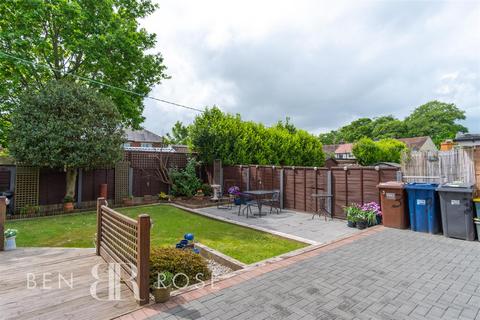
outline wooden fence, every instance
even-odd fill
[[[353,203],[365,203],[373,201],[379,202],[379,193],[376,186],[381,182],[397,180],[397,168],[352,167],[339,168],[293,167],[263,166],[255,165],[240,165],[223,167],[223,189],[226,193],[229,187],[238,186],[241,190],[280,189],[281,202],[284,208],[308,212],[315,212],[318,208],[318,203],[312,195],[319,192],[330,193],[333,197],[330,206],[335,217],[345,218],[343,207]]]
[[[125,281],[125,284],[136,293],[136,297],[140,306],[149,302],[149,265],[150,243],[150,228],[151,224],[149,215],[142,214],[135,220],[119,213],[107,207],[105,198],[99,198],[97,201],[97,231],[96,254],[102,256],[107,262],[119,264],[121,269],[119,276],[123,279],[132,279],[132,277],[136,280],[137,288],[132,285],[130,281]]]
[[[455,182],[459,181],[471,185],[475,184],[475,171],[474,148],[458,148],[447,151],[443,151],[413,152],[404,156],[402,163],[402,168],[403,178],[405,182],[423,182],[440,183]]]

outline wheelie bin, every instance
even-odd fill
[[[428,183],[410,183],[405,186],[407,192],[409,208],[410,225],[412,231],[425,232],[433,234],[441,232],[441,220],[438,200],[438,196],[435,190],[438,186],[438,184]]]
[[[475,228],[473,220],[474,216],[473,199],[473,195],[474,189],[472,185],[448,183],[440,186],[435,190],[439,193],[443,230],[443,234],[448,237],[462,239],[471,241],[475,240]]]
[[[380,193],[382,216],[383,225],[387,227],[405,229],[409,227],[409,219],[407,209],[406,196],[404,188],[404,183],[393,181],[378,184],[377,187]]]

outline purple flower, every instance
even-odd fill
[[[240,194],[240,188],[236,186],[233,186],[228,189],[228,193],[232,195],[236,195]]]
[[[376,215],[381,216],[382,216],[381,208],[379,204],[375,202],[368,202],[370,203],[362,204],[364,205],[360,208],[365,211],[370,211],[375,213]]]

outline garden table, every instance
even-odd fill
[[[265,197],[269,195],[273,195],[275,193],[279,191],[277,190],[253,190],[251,191],[244,191],[243,193],[251,196],[254,198],[257,204],[259,211],[258,215],[261,216],[262,216],[262,201]]]
[[[312,216],[312,220],[317,214],[320,218],[323,212],[325,219],[325,221],[327,221],[327,214],[333,221],[333,218],[331,210],[329,210],[329,206],[328,205],[330,201],[333,196],[332,194],[322,193],[315,193],[311,195],[318,204],[317,209]]]

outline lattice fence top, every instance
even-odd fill
[[[156,169],[159,167],[160,159],[158,158],[162,157],[168,160],[167,163],[169,167],[173,167],[184,168],[188,160],[188,154],[182,153],[163,153],[143,152],[139,151],[135,152],[127,151],[124,156],[124,161],[129,161],[132,168],[143,169]]]
[[[39,168],[36,167],[18,166],[16,170],[15,195],[15,209],[19,209],[23,208],[28,205],[38,205],[39,189]]]
[[[116,164],[115,171],[115,201],[118,203],[122,201],[122,199],[128,196],[129,178],[129,162],[125,161]]]

